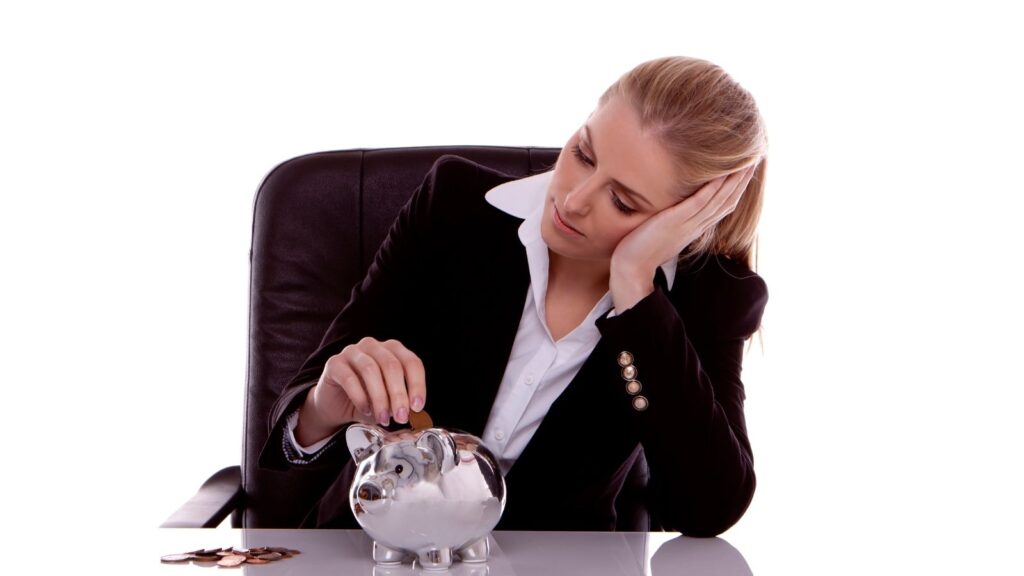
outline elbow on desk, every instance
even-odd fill
[[[652,507],[651,521],[653,529],[675,532],[691,537],[708,538],[716,537],[730,528],[740,520],[750,505],[756,486],[756,477],[751,469],[744,477],[741,483],[733,490],[710,490],[671,504],[663,508],[664,512],[659,514],[656,505]]]

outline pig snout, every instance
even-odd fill
[[[356,494],[359,506],[362,510],[368,513],[379,513],[384,511],[389,507],[393,490],[393,482],[386,478],[382,481],[376,478],[371,478],[360,483]]]

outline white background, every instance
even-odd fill
[[[498,8],[482,2],[388,3],[138,2],[42,2],[0,7],[0,383],[4,388],[3,520],[48,545],[144,538],[216,469],[239,462],[247,334],[248,256],[252,197],[266,171],[292,156],[329,149],[454,144],[561,146],[614,78],[642,60],[675,53],[718,62],[755,95],[768,122],[771,144],[768,196],[762,223],[760,270],[771,290],[762,346],[755,342],[747,361],[748,421],[759,472],[759,489],[745,518],[725,535],[758,574],[1020,571],[1022,424],[1020,233],[1022,131],[1019,20],[999,3],[857,3],[843,9],[818,3],[656,3],[637,0],[608,8],[517,1]],[[52,529],[73,528],[63,540]]]

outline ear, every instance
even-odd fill
[[[370,427],[357,423],[351,425],[346,432],[346,443],[354,461],[358,463],[380,450],[383,444],[383,435],[380,430],[375,427]]]
[[[442,474],[449,472],[452,468],[458,464],[458,454],[456,445],[453,437],[444,430],[436,428],[430,428],[422,432],[416,443],[417,447],[425,450],[434,456],[434,461],[438,463]]]

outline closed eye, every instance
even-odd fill
[[[609,193],[613,204],[617,210],[627,215],[631,215],[637,212],[637,210],[627,205],[613,189],[609,188]],[[572,147],[572,153],[580,163],[591,168],[595,165],[594,161],[583,153],[578,143]]]
[[[638,211],[625,204],[620,198],[613,190],[609,189],[610,196],[615,207],[621,212],[627,215],[632,215]]]
[[[585,165],[590,166],[594,166],[593,160],[586,156],[582,151],[578,143],[573,146],[572,151],[573,155],[577,158],[579,162]]]

